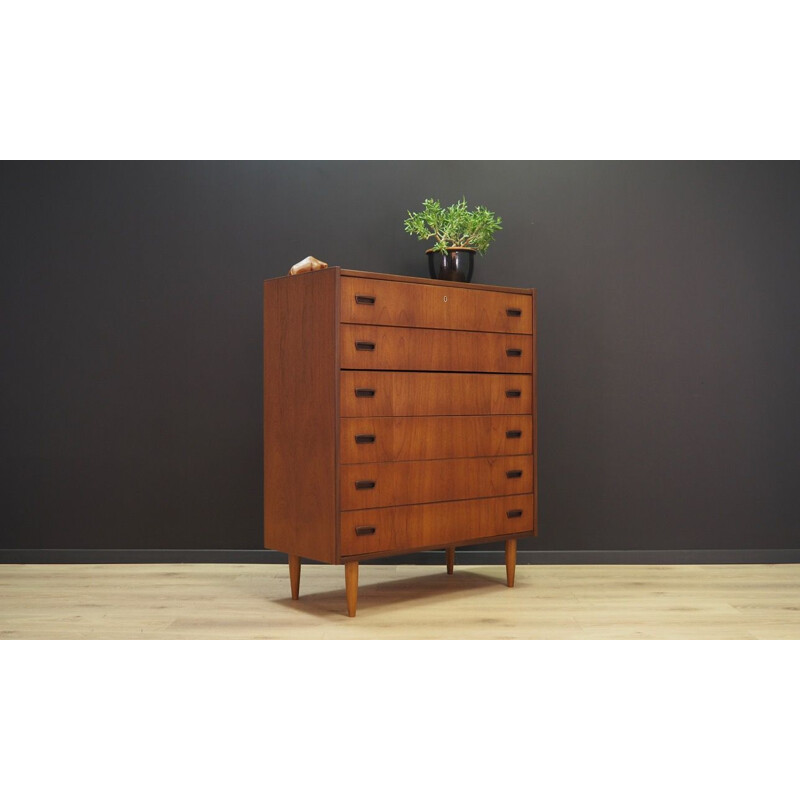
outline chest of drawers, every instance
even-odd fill
[[[537,533],[536,450],[536,291],[444,282],[332,268],[264,282],[264,547],[288,553],[292,598],[299,597],[300,557],[344,566],[348,615],[355,616],[359,560],[429,549],[445,549],[448,573],[452,573],[455,547],[505,540],[507,583],[513,587],[517,538]]]

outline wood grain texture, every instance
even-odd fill
[[[358,579],[359,565],[357,561],[352,561],[345,564],[345,581],[347,609],[349,618],[356,615],[358,591]]]
[[[144,564],[0,565],[0,639],[188,640],[273,639],[428,639],[694,639],[775,639],[800,640],[800,564],[698,565],[517,565],[515,591],[508,592],[504,565],[462,566],[451,576],[441,566],[359,564],[358,617],[347,621],[341,567],[303,564],[305,590],[298,602],[290,601],[286,564],[184,564]]]
[[[506,575],[507,583],[508,587],[513,588],[515,581],[516,558],[517,550],[517,539],[508,539],[505,544],[505,553]]]
[[[345,510],[468,499],[473,498],[532,493],[534,480],[532,455],[521,456],[371,463],[341,466],[340,509]]]
[[[460,287],[449,282],[439,282],[433,285],[409,281],[390,281],[365,278],[343,277],[341,288],[341,318],[343,322],[364,324],[530,334],[532,330],[532,301],[529,295],[498,291],[486,292],[471,286]]]
[[[335,269],[264,282],[265,546],[288,552],[291,597],[299,597],[300,556],[330,563],[346,563],[347,610],[354,614],[359,559],[442,546],[449,547],[448,566],[452,573],[455,546],[536,533],[534,408],[535,398],[535,300],[532,290],[501,291],[390,276],[360,275]],[[520,508],[505,508],[518,499]]]
[[[340,328],[340,356],[342,369],[373,370],[422,370],[460,372],[529,373],[532,367],[533,337],[529,335],[458,331],[342,324]],[[370,345],[373,349],[359,349]],[[517,351],[520,355],[515,356],[510,354]]]
[[[438,545],[449,546],[453,542],[483,537],[523,532],[531,529],[533,518],[533,495],[515,495],[505,497],[341,512],[341,550],[343,557],[411,548],[430,548]],[[359,535],[358,531],[374,529],[369,535]]]
[[[364,416],[472,415],[511,414],[530,414],[532,410],[532,386],[528,375],[503,374],[357,371],[343,370],[340,379],[340,401],[341,415],[345,417]]]
[[[340,272],[342,278],[347,277],[361,279],[370,279],[408,284],[415,284],[431,286],[440,288],[444,285],[449,285],[458,288],[475,291],[486,291],[508,293],[518,295],[530,295],[533,290],[528,288],[506,287],[487,284],[450,282],[446,283],[439,279],[435,279],[358,270],[338,267],[330,268]]]
[[[538,536],[538,512],[539,508],[538,497],[538,350],[538,337],[534,335],[532,359],[531,387],[532,403],[531,413],[532,435],[532,445],[534,480],[533,490],[534,494],[534,523],[533,528],[534,534]],[[532,298],[533,328],[535,333],[538,329],[538,290],[532,289]]]
[[[336,452],[337,441],[338,369],[336,350],[336,272],[322,271],[264,281],[264,547],[323,561],[335,560],[337,505]]]
[[[301,566],[300,557],[295,555],[289,554],[289,567],[291,594],[293,600],[297,600],[299,596],[299,590],[301,571]]]
[[[340,457],[342,465],[374,462],[461,458],[532,454],[532,419],[530,415],[496,416],[464,416],[343,418],[340,422]],[[374,442],[356,443],[356,436],[374,437]],[[509,438],[507,434],[518,430],[521,435],[517,438]]]

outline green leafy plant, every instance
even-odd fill
[[[404,223],[406,232],[422,241],[435,237],[434,251],[445,252],[448,248],[457,247],[473,248],[483,255],[494,239],[494,233],[501,228],[502,219],[484,207],[478,206],[470,212],[463,196],[461,200],[450,206],[444,208],[438,200],[426,199],[423,204],[423,211],[410,214]]]

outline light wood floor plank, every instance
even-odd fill
[[[514,590],[505,585],[505,566],[459,567],[448,577],[443,559],[442,566],[361,566],[357,617],[347,618],[342,567],[303,565],[299,601],[291,601],[288,565],[217,564],[119,565],[0,565],[0,639],[718,639],[800,639],[800,565],[600,565],[518,566]]]

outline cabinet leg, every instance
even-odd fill
[[[453,574],[454,569],[454,565],[455,547],[450,547],[446,548],[447,566],[447,574]]]
[[[508,587],[514,587],[515,573],[517,546],[517,540],[511,539],[506,541],[505,546],[505,553],[507,580]]]
[[[300,558],[301,557],[289,554],[289,569],[291,589],[291,595],[293,600],[297,600],[299,596],[299,588],[301,567]]]
[[[348,616],[354,617],[356,614],[358,587],[358,561],[350,561],[345,563],[345,574],[346,592]]]

